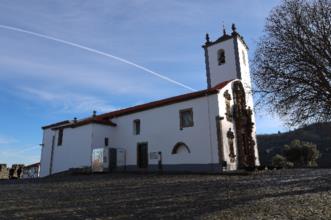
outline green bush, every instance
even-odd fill
[[[284,155],[287,160],[287,161],[292,162],[295,167],[316,167],[317,165],[317,160],[319,156],[319,152],[316,145],[312,143],[306,142],[302,142],[299,140],[293,140],[289,145],[285,145],[284,148]]]
[[[272,159],[272,166],[277,167],[285,167],[287,166],[287,162],[286,158],[279,154],[276,154]]]

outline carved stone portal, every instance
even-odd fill
[[[235,119],[236,131],[236,138],[238,151],[238,159],[239,167],[251,167],[255,166],[255,159],[256,161],[255,152],[255,142],[253,138],[253,128],[254,124],[252,121],[252,109],[246,107],[246,103],[245,92],[242,83],[238,81],[233,83],[234,110],[233,117]]]

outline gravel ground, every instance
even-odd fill
[[[0,219],[136,219],[255,219],[331,219],[331,169],[296,169],[289,170],[265,171],[261,173],[253,173],[245,175],[210,175],[184,174],[180,175],[134,174],[111,174],[60,176],[34,180],[0,180]]]

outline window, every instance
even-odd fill
[[[221,65],[225,63],[225,51],[222,49],[221,48],[218,52],[218,58],[217,56],[218,60],[218,65]]]
[[[191,107],[190,109],[188,109],[180,110],[180,129],[184,128],[185,127],[193,127],[194,123],[193,122],[193,111]]]
[[[110,145],[109,144],[109,139],[107,137],[104,139],[105,145],[106,146]]]
[[[133,121],[133,129],[134,135],[139,135],[140,133],[140,121],[141,120],[137,119]]]
[[[60,128],[58,132],[58,140],[57,145],[60,146],[62,145],[63,141],[63,128]]]
[[[246,52],[242,51],[243,62],[245,66],[246,64],[246,58],[245,53]]]
[[[186,144],[182,142],[178,142],[173,148],[171,154],[182,154],[191,153],[189,148]]]

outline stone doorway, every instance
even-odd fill
[[[234,111],[234,115],[236,130],[235,129],[238,157],[238,168],[254,167],[256,159],[255,154],[255,142],[253,138],[253,128],[254,124],[252,121],[252,110],[248,107],[247,109],[245,91],[243,86],[240,81],[233,82]]]

